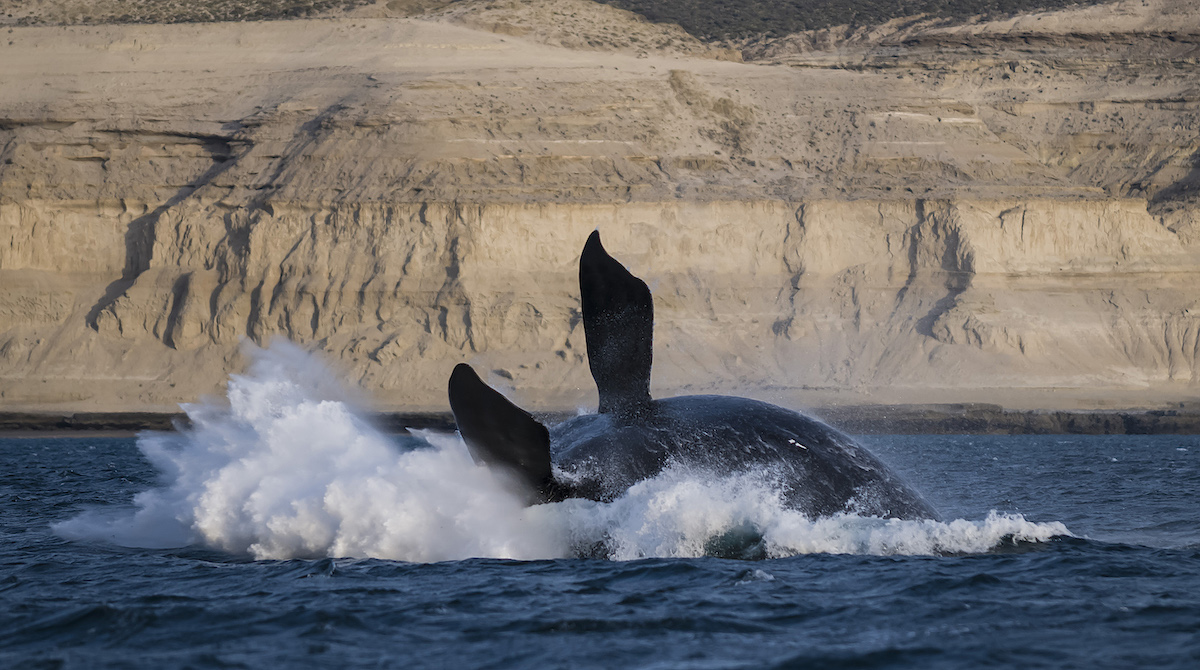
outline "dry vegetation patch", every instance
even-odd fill
[[[642,53],[665,51],[703,57],[738,58],[737,52],[714,48],[703,43],[676,25],[651,23],[635,13],[589,0],[462,0],[448,4],[441,10],[425,14],[429,18],[448,20],[474,28],[569,48],[608,51],[632,51]]]
[[[129,23],[179,23],[260,20],[310,17],[326,12],[351,9],[368,4],[372,0],[0,0],[0,21],[11,24],[26,25],[48,24],[57,25]]]
[[[639,14],[654,22],[677,23],[692,35],[705,40],[739,40],[763,35],[773,37],[842,25],[869,26],[881,24],[893,19],[919,15],[960,19],[977,16],[998,16],[1078,5],[1101,4],[1107,0],[598,0]]]

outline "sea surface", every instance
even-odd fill
[[[363,420],[318,368],[278,351],[231,383],[226,401],[187,408],[197,428],[186,433],[115,437],[0,439],[0,668],[337,667],[796,668],[1193,668],[1200,667],[1200,436],[873,436],[859,439],[904,477],[942,513],[942,521],[891,521],[847,515],[814,521],[778,506],[769,474],[717,477],[671,469],[610,504],[574,501],[525,508],[492,473],[475,466],[456,437],[429,433],[384,436]]]

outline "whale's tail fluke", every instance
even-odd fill
[[[474,459],[491,467],[501,467],[514,473],[520,482],[532,490],[532,502],[545,502],[562,499],[568,495],[553,479],[549,451],[550,439],[546,427],[482,381],[468,364],[459,364],[454,369],[449,380],[448,389],[449,401],[460,433]]]
[[[651,293],[646,284],[608,254],[601,243],[598,231],[594,231],[588,239],[581,254],[579,272],[584,329],[590,368],[599,392],[599,412],[626,417],[639,417],[649,410],[651,399],[649,388],[652,357],[653,323],[653,303]]]

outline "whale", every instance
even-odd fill
[[[674,466],[719,477],[748,472],[766,475],[784,505],[813,519],[845,513],[896,519],[938,519],[936,511],[900,477],[855,440],[812,417],[759,400],[723,395],[693,395],[654,399],[650,392],[653,334],[653,299],[648,286],[608,253],[595,230],[586,241],[579,260],[579,289],[588,363],[599,394],[598,412],[575,417],[548,427],[484,382],[469,364],[459,363],[451,372],[448,385],[449,401],[458,432],[475,462],[505,472],[531,505],[579,498],[611,503],[632,487]]]

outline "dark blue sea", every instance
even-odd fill
[[[734,476],[716,481],[672,470],[610,504],[575,501],[525,508],[446,435],[385,436],[372,429],[344,401],[307,394],[310,382],[263,369],[231,383],[227,406],[189,407],[196,429],[183,434],[0,440],[0,668],[335,667],[788,668],[1200,668],[1200,436],[894,436],[861,439],[939,509],[944,521],[889,521],[848,515],[811,521],[776,504],[769,477]],[[747,533],[757,539],[756,561],[736,558]]]

